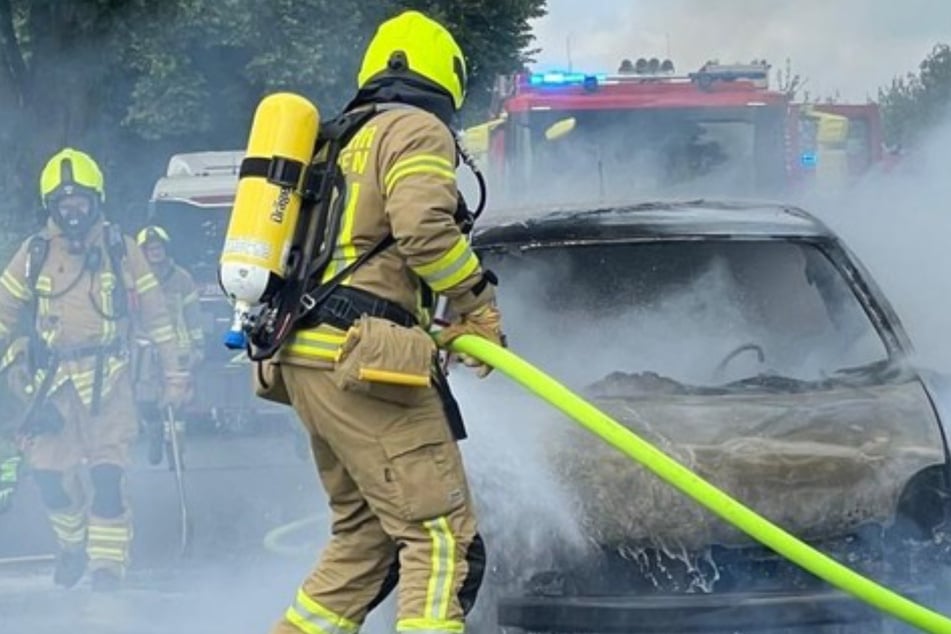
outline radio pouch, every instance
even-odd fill
[[[334,376],[335,383],[341,390],[362,393],[372,398],[408,407],[418,404],[429,391],[432,385],[432,373],[437,351],[434,341],[421,327],[408,328],[382,318],[364,315],[350,328],[338,354]]]

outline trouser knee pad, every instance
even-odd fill
[[[467,574],[459,590],[458,597],[463,613],[467,615],[474,605],[483,580],[486,566],[486,553],[484,543],[480,535],[476,534],[467,551],[466,556],[468,567]]]
[[[91,478],[93,486],[93,498],[91,508],[92,513],[100,518],[110,519],[119,517],[125,512],[122,496],[122,481],[124,473],[122,468],[117,465],[109,464],[101,464],[91,468]]]
[[[71,505],[71,500],[64,486],[64,473],[60,471],[48,470],[33,470],[33,477],[40,491],[41,498],[45,506],[52,511],[57,511],[65,509]]]

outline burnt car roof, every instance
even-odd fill
[[[549,208],[545,211],[527,210],[509,212],[477,229],[472,239],[479,246],[513,243],[543,244],[548,242],[581,241],[606,241],[671,236],[739,236],[748,237],[835,238],[834,233],[814,216],[799,208],[779,203],[709,200],[659,201],[555,209]]]

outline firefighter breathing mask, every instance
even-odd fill
[[[56,199],[50,212],[54,220],[69,236],[81,236],[85,234],[94,218],[95,201],[89,196],[82,194],[67,194]]]
[[[40,192],[44,207],[53,221],[67,237],[75,240],[82,239],[101,216],[101,205],[104,201],[104,180],[100,168],[90,156],[77,150],[66,148],[51,158],[45,166],[40,179]]]

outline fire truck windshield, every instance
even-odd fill
[[[777,185],[784,178],[783,117],[782,108],[749,106],[741,108],[697,108],[559,111],[538,109],[512,117],[506,136],[506,189],[518,197],[528,196],[537,202],[552,200],[566,201],[613,200],[650,196],[711,195],[746,195],[762,193]]]

